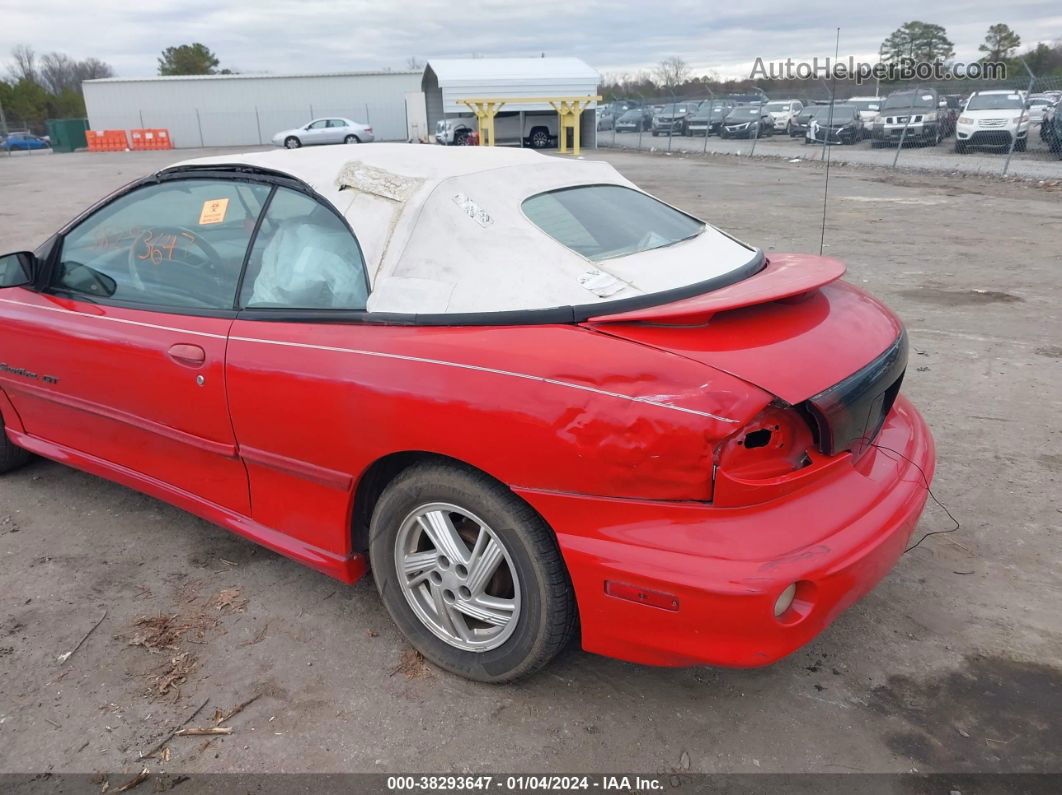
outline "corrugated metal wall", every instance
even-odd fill
[[[91,129],[167,128],[176,147],[267,145],[273,134],[323,116],[342,116],[372,125],[377,140],[407,140],[405,93],[420,90],[421,72],[287,76],[223,76],[85,81],[83,88]]]

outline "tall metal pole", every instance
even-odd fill
[[[756,122],[756,126],[750,151],[750,157],[754,156],[756,145],[758,139],[764,104],[762,97],[758,106],[758,116]]]
[[[901,132],[901,137],[897,147],[892,168],[895,169],[897,165],[899,156],[905,141],[906,134],[915,109],[912,99],[912,107],[906,118],[907,120]],[[917,97],[920,90],[920,86],[916,85],[914,92]]]
[[[1030,77],[1025,99],[1022,102],[1022,111],[1017,123],[1014,134],[1011,139],[1010,145],[1005,163],[1002,172],[1002,176],[1006,176],[1008,172],[1009,166],[1021,125],[1025,118],[1027,105],[1029,96],[1032,92],[1036,78],[1031,71],[1024,59],[1019,59]],[[1026,142],[1030,133],[1027,132]]]
[[[831,150],[829,150],[829,137],[832,126],[834,107],[836,99],[835,89],[836,85],[835,75],[831,75],[830,88],[830,109],[828,115],[827,127],[824,137],[823,151],[826,156],[826,168],[824,182],[823,204],[820,237],[820,256],[822,256],[824,248],[825,229],[827,216],[828,187],[831,161]],[[835,54],[835,63],[839,55],[839,46],[840,26],[836,31]]]

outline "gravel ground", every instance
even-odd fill
[[[1001,175],[1006,159],[1006,151],[969,149],[966,154],[955,154],[953,137],[934,147],[905,145],[900,153],[897,170],[976,175]],[[722,139],[717,136],[703,137],[674,136],[670,140],[665,136],[655,138],[648,132],[642,134],[623,132],[599,131],[598,140],[600,147],[651,151],[748,155],[752,152],[752,141],[745,139]],[[1014,152],[1008,171],[1008,176],[1037,180],[1062,180],[1062,160],[1040,141],[1038,127],[1033,127],[1030,135],[1028,152]],[[831,145],[829,158],[835,163],[891,168],[896,155],[896,147],[874,149],[869,140],[854,145]],[[803,139],[779,134],[756,141],[754,154],[758,157],[796,158],[819,160],[824,158],[824,146],[804,145]]]
[[[663,669],[635,666],[570,650],[545,672],[518,686],[483,686],[455,678],[419,662],[389,622],[369,578],[349,588],[148,497],[51,462],[39,461],[0,480],[0,772],[110,772],[113,785],[141,769],[146,754],[191,714],[199,727],[253,698],[229,723],[231,736],[173,738],[146,765],[171,772],[526,771],[760,772],[1059,771],[1062,767],[1062,604],[1061,537],[1062,289],[1059,266],[1060,193],[1020,183],[893,174],[842,167],[832,171],[824,251],[848,261],[850,279],[887,300],[909,326],[913,353],[904,389],[926,415],[938,442],[939,464],[934,491],[961,523],[959,532],[931,537],[904,558],[882,584],[807,647],[766,670]],[[646,188],[769,250],[818,251],[820,239],[822,169],[807,163],[596,152]],[[135,177],[195,151],[0,158],[0,251],[31,247],[89,202]],[[918,532],[948,529],[949,519],[935,506],[927,510]]]

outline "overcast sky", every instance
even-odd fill
[[[5,59],[12,46],[25,42],[40,52],[59,50],[79,59],[93,55],[111,64],[120,76],[156,75],[158,54],[166,46],[198,41],[213,49],[224,66],[243,72],[301,72],[402,68],[411,55],[422,62],[433,57],[577,55],[603,73],[636,73],[671,55],[682,56],[699,74],[712,71],[724,77],[746,77],[757,55],[767,60],[833,55],[835,28],[841,27],[841,55],[874,61],[882,39],[906,20],[918,19],[944,25],[960,60],[974,60],[988,25],[1004,21],[1017,31],[1025,44],[1062,38],[1062,4],[1058,0],[1005,2],[918,2],[912,0],[811,3],[792,0],[715,3],[692,0],[470,0],[263,0],[241,3],[228,0],[94,0],[90,2],[37,0],[7,3],[0,15],[0,58]]]

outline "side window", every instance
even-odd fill
[[[265,214],[249,259],[240,299],[241,308],[328,309],[365,310],[368,294],[364,263],[358,244],[348,228],[334,212],[311,197],[290,189],[278,188]]]
[[[327,125],[331,128],[341,128],[346,126],[346,124],[343,120],[337,119],[330,119]]]
[[[52,278],[51,289],[157,307],[232,309],[236,287],[255,222],[270,192],[269,185],[225,180],[187,179],[148,185],[122,196],[96,212],[65,236],[58,266]]]
[[[309,125],[308,129],[325,129],[328,125],[328,120],[319,120],[314,122]]]

